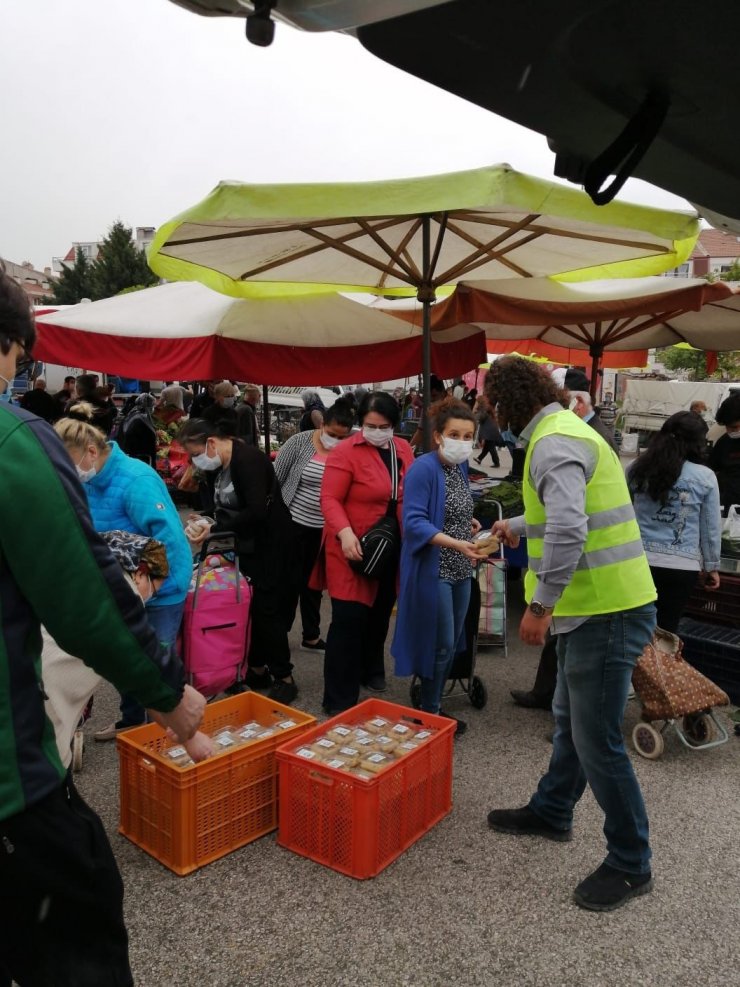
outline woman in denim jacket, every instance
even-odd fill
[[[647,450],[629,468],[627,477],[644,546],[657,591],[657,623],[659,627],[675,633],[683,610],[699,578],[710,591],[720,586],[718,569],[720,556],[721,524],[718,483],[713,472],[703,464],[706,447],[706,425],[698,415],[687,411],[672,415],[653,438]]]

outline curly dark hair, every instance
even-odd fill
[[[447,422],[453,419],[464,420],[475,424],[475,418],[470,408],[466,403],[454,398],[446,398],[430,406],[429,412],[434,428],[437,432],[442,433]]]
[[[716,415],[716,422],[721,425],[725,426],[734,424],[736,422],[740,421],[740,393],[734,392],[723,401],[720,405]]]
[[[684,462],[703,463],[706,457],[706,444],[707,426],[701,417],[691,411],[682,411],[670,416],[663,424],[659,432],[653,436],[647,449],[628,469],[628,485],[631,492],[647,492],[650,498],[664,506],[668,503],[670,492],[679,478]]]
[[[567,407],[568,403],[564,390],[558,386],[547,371],[533,362],[519,357],[502,357],[495,361],[485,378],[485,394],[496,414],[499,425],[502,429],[508,428],[516,434],[520,433],[539,410],[546,405],[555,402]]]

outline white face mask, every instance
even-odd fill
[[[96,468],[94,465],[87,469],[82,468],[81,464],[87,454],[83,454],[82,458],[80,459],[79,463],[75,464],[76,471],[79,479],[82,483],[88,483],[94,478],[97,472]]]
[[[341,440],[322,431],[319,437],[322,446],[328,451],[336,447]]]
[[[472,452],[473,444],[472,440],[460,440],[447,437],[442,437],[439,449],[441,457],[450,464],[459,464],[467,461]]]
[[[222,406],[225,408],[230,409],[234,407],[237,398],[233,397],[226,397],[223,399]]]
[[[736,430],[730,431],[726,431],[727,436],[732,439],[736,439],[740,438],[740,429]]]
[[[571,412],[574,412],[578,404],[578,399],[576,398],[571,398],[570,402],[568,407]]]
[[[365,426],[362,430],[363,438],[370,444],[376,447],[383,447],[393,438],[393,428],[390,426],[377,429]]]
[[[207,452],[196,455],[191,458],[192,465],[198,469],[204,471],[214,471],[222,466],[222,461],[218,452],[214,457],[209,456]]]

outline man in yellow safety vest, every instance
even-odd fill
[[[560,842],[571,840],[574,808],[588,783],[605,815],[606,859],[573,893],[580,907],[607,912],[652,889],[648,820],[640,789],[624,747],[621,725],[634,666],[654,628],[656,595],[620,461],[601,436],[565,407],[563,392],[546,372],[529,361],[514,357],[497,360],[486,378],[486,393],[502,426],[512,430],[526,448],[523,484],[524,516],[495,523],[494,530],[513,548],[526,533],[529,561],[525,581],[526,610],[520,624],[520,638],[527,644],[542,646],[549,630],[558,635],[558,669],[553,708],[556,724],[551,762],[526,808],[492,811],[487,818],[492,829],[512,834],[541,836]]]

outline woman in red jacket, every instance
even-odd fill
[[[399,477],[397,515],[400,524],[405,474],[414,459],[409,443],[392,435],[400,417],[398,405],[391,396],[382,392],[372,392],[365,396],[358,411],[361,431],[342,442],[327,462],[321,492],[321,506],[325,521],[322,549],[314,573],[312,584],[315,588],[328,589],[332,604],[332,621],[327,635],[324,668],[324,708],[330,715],[357,704],[361,684],[374,693],[385,691],[384,645],[397,590],[398,561],[387,568],[378,580],[354,572],[349,563],[363,558],[359,538],[385,514],[392,491],[391,477],[392,457],[397,457]]]

